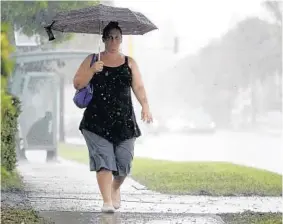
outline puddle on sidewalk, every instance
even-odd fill
[[[105,214],[96,212],[92,213],[84,212],[40,212],[41,216],[52,219],[56,224],[99,224],[192,224],[190,223],[199,224],[224,224],[220,217],[211,215],[205,215],[183,214],[172,214],[158,213],[154,214],[140,213],[123,213],[117,212],[113,214]]]

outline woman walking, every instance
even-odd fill
[[[93,89],[93,98],[87,107],[85,111],[79,128],[84,136],[89,151],[90,171],[96,171],[98,183],[103,200],[102,212],[113,212],[120,207],[121,202],[120,195],[120,188],[126,177],[130,173],[134,152],[134,147],[135,139],[142,134],[137,123],[133,107],[131,96],[131,88],[142,107],[142,120],[148,123],[152,122],[152,117],[148,103],[144,86],[138,67],[134,59],[130,57],[122,55],[119,49],[122,42],[122,31],[117,22],[110,22],[103,30],[102,39],[105,45],[105,51],[100,53],[100,61],[96,61],[90,68],[90,65],[94,55],[89,55],[81,64],[74,78],[73,82],[76,89],[81,89],[90,83]]]

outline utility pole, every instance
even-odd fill
[[[175,36],[174,39],[173,52],[174,54],[178,54],[180,49],[180,38],[177,36]]]
[[[59,141],[61,142],[65,142],[65,133],[64,126],[65,128],[64,121],[64,111],[65,103],[64,91],[65,81],[64,74],[60,74],[59,80],[60,84],[59,93]]]

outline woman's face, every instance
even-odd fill
[[[117,29],[112,29],[109,34],[104,40],[105,45],[105,49],[109,52],[114,53],[119,51],[120,45],[122,41],[122,36],[119,30]]]

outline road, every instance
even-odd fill
[[[144,136],[137,140],[135,156],[140,157],[145,157],[157,159],[162,159],[174,161],[225,161],[260,168],[279,173],[282,173],[282,138],[279,136],[275,136],[264,134],[227,132],[219,131],[214,134],[198,135],[165,134],[153,137],[154,136]],[[83,139],[75,139],[67,138],[67,143],[84,144]]]

